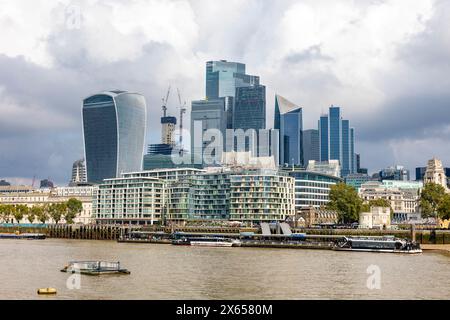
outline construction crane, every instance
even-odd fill
[[[182,153],[183,147],[183,117],[184,115],[187,111],[186,105],[186,101],[183,103],[182,101],[180,92],[178,88],[177,89],[178,97],[180,105],[180,150]]]
[[[162,107],[163,113],[163,117],[166,117],[167,115],[167,104],[169,97],[171,89],[171,86],[169,86],[166,97],[162,99],[163,104]]]

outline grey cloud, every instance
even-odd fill
[[[321,45],[314,45],[298,53],[294,53],[290,55],[285,58],[288,63],[292,63],[295,64],[305,62],[311,62],[319,60],[320,61],[333,61],[333,58],[329,56],[323,54],[321,49]]]

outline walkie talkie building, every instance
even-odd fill
[[[99,183],[106,179],[119,177],[121,173],[138,171],[142,170],[142,165],[146,131],[146,102],[143,95],[116,90],[103,92],[89,97],[84,100],[82,110],[87,178],[89,183]]]

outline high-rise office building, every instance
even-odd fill
[[[352,173],[356,173],[357,169],[355,150],[355,132],[354,128],[351,128],[348,120],[342,119],[340,107],[330,106],[328,115],[322,115],[318,123],[320,152],[320,161],[339,160],[342,171],[342,177]]]
[[[243,87],[236,88],[236,96],[233,114],[233,129],[253,129],[257,130],[266,128],[266,103],[265,99],[266,89],[264,85],[255,85],[257,86]]]
[[[303,146],[302,131],[303,127],[302,122],[302,108],[289,101],[280,95],[276,95],[275,100],[275,114],[274,129],[279,130],[279,153],[280,151],[279,160],[281,165],[293,165],[300,166],[304,164],[303,157]]]
[[[397,165],[395,166],[394,166],[383,169],[379,172],[380,180],[380,181],[385,180],[410,181],[410,175],[409,170],[405,168],[402,166]]]
[[[71,180],[69,184],[69,186],[76,186],[81,184],[85,184],[87,181],[86,168],[84,159],[82,159],[74,162],[72,168],[72,175]]]
[[[45,179],[40,181],[40,188],[43,189],[50,188],[54,188],[54,183],[48,179]]]
[[[320,159],[320,161],[327,161],[329,158],[329,133],[328,116],[323,114],[320,118],[318,126],[319,136]]]
[[[208,61],[206,64],[206,100],[228,97],[235,97],[236,93],[236,88],[241,87],[255,85],[259,85],[259,76],[246,75],[246,67],[244,63],[230,62],[223,60],[218,61]]]
[[[172,146],[176,145],[175,144],[174,134],[176,127],[177,121],[176,117],[170,116],[166,116],[161,118],[162,131],[161,132],[161,143],[164,144]]]
[[[227,117],[225,109],[225,99],[215,99],[213,100],[204,100],[192,101],[191,120],[191,153],[195,164],[202,157],[204,150],[211,141],[203,141],[202,137],[205,132],[210,129],[216,129],[220,131],[224,139],[225,137],[226,125]]]
[[[100,183],[105,179],[118,177],[123,172],[138,171],[142,169],[146,128],[146,103],[143,95],[124,91],[114,90],[97,94],[84,99],[82,108],[83,116],[84,139],[87,179],[89,183]]]
[[[309,129],[311,130],[304,130],[302,134],[303,140],[303,156],[304,166],[307,165],[310,160],[320,161],[319,135],[319,131],[314,129]]]

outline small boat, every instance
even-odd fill
[[[367,236],[365,237],[345,237],[335,245],[334,250],[341,251],[353,251],[374,252],[397,253],[405,253],[412,254],[421,253],[422,249],[420,248],[420,244],[404,239],[395,238],[394,236],[389,236],[373,237]]]
[[[120,262],[96,261],[72,261],[61,270],[61,272],[78,273],[88,275],[116,274],[131,274],[127,269],[121,268]]]
[[[221,237],[192,237],[186,238],[188,237],[182,237],[184,238],[177,239],[172,242],[172,244],[177,245],[203,246],[208,247],[225,247],[240,246],[241,242],[239,240],[235,240]]]
[[[40,288],[42,289],[38,289],[37,292],[40,295],[52,295],[57,294],[57,290],[54,288]]]

